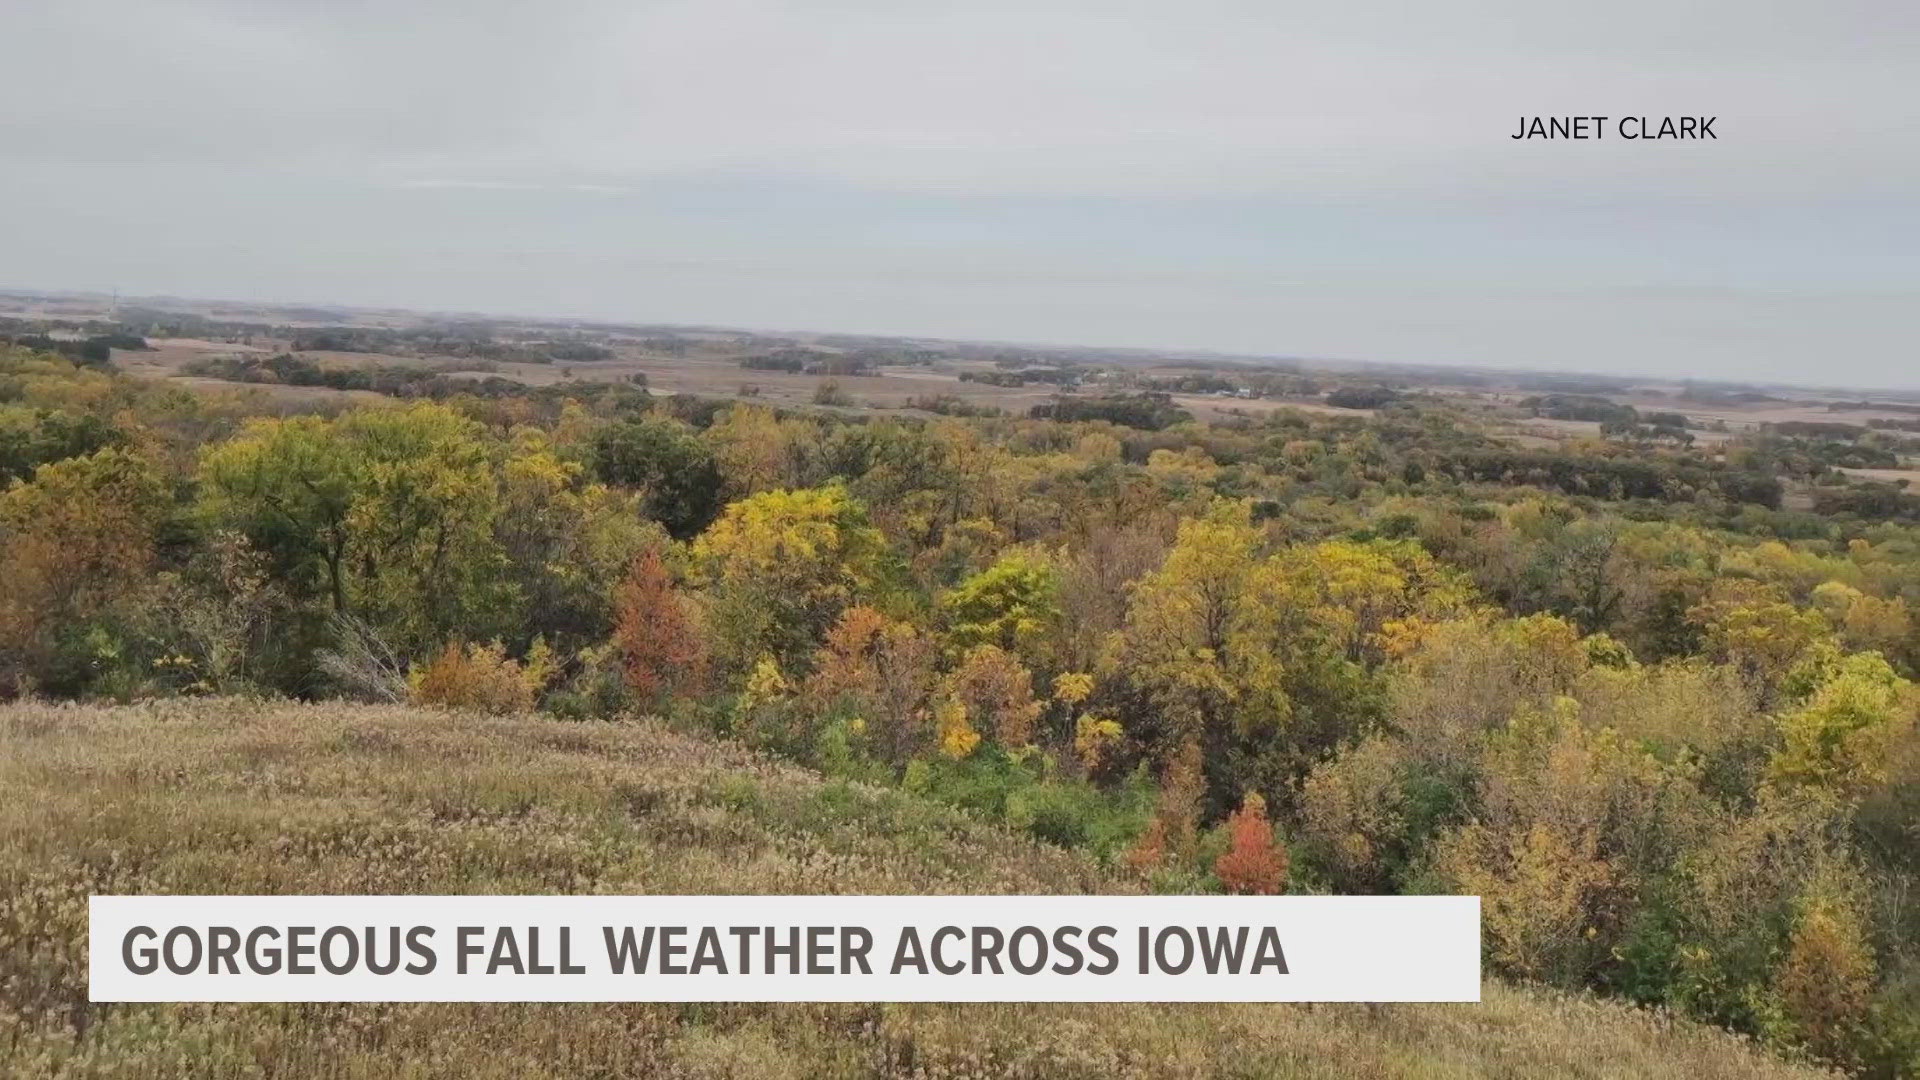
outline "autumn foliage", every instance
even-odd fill
[[[1238,810],[1231,815],[1226,824],[1230,848],[1215,861],[1215,873],[1227,891],[1240,894],[1274,895],[1284,891],[1289,863],[1287,850],[1275,841],[1272,824],[1268,819],[1264,799],[1256,793],[1249,793]]]
[[[0,356],[0,695],[127,701],[185,693],[382,700],[493,714],[540,711],[575,721],[653,716],[792,760],[849,785],[892,785],[1121,870],[1131,886],[1190,891],[1480,895],[1487,963],[1495,975],[1624,997],[1722,1025],[1875,1078],[1920,1068],[1920,857],[1920,498],[1852,475],[1920,451],[1912,420],[1824,437],[1729,429],[1708,451],[1608,434],[1543,450],[1515,448],[1511,395],[1402,394],[1375,415],[1323,415],[1274,403],[1167,426],[1130,427],[1128,413],[934,418],[884,408],[832,415],[575,380],[531,388],[504,377],[403,401],[332,407],[196,394],[10,346]],[[1165,377],[1080,357],[1073,378],[1125,388]],[[1312,395],[1299,373],[1218,373]],[[1029,360],[916,356],[966,373]]]
[[[636,558],[616,594],[616,618],[614,634],[627,684],[642,700],[655,701],[661,696],[698,686],[703,678],[706,654],[702,638],[686,602],[676,588],[658,548],[650,548]]]
[[[418,704],[502,714],[531,712],[537,696],[552,672],[552,655],[542,646],[537,646],[523,664],[509,657],[499,643],[466,645],[450,643],[409,675],[409,701]]]

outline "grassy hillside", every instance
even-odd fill
[[[995,1077],[1004,1076],[1721,1077],[1809,1076],[1719,1032],[1604,1003],[1490,985],[1481,1006],[1255,1006],[89,1005],[85,989],[85,900],[89,893],[410,893],[1111,892],[1125,889],[1078,855],[1036,845],[899,793],[837,783],[650,724],[581,724],[530,718],[505,720],[392,708],[176,700],[120,709],[19,703],[0,707],[0,1072],[10,1076],[854,1076]]]

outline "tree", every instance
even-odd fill
[[[764,655],[772,655],[784,670],[805,667],[814,648],[845,608],[880,585],[885,547],[883,536],[869,524],[864,508],[837,485],[821,488],[762,492],[729,505],[718,520],[693,543],[694,570],[713,599],[712,633],[715,656],[737,670]]]
[[[1832,791],[1857,792],[1884,779],[1892,745],[1897,738],[1914,734],[1916,697],[1913,685],[1899,676],[1879,653],[1858,653],[1840,657],[1803,704],[1780,717],[1782,742],[1768,766],[1771,780],[1789,786],[1810,786]]]
[[[12,404],[0,405],[0,485],[14,479],[29,479],[38,465],[84,455],[125,442],[125,435],[106,420],[96,415]]]
[[[981,644],[970,650],[950,679],[953,694],[965,707],[969,716],[981,727],[994,732],[996,740],[1004,750],[1017,750],[1032,744],[1035,724],[1044,706],[1034,696],[1030,672],[1011,654],[993,644]]]
[[[948,622],[948,638],[960,653],[979,645],[991,644],[1009,652],[1029,655],[1053,628],[1059,616],[1057,574],[1048,566],[1022,553],[1009,553],[984,570],[967,578],[942,598],[941,607]]]
[[[1786,954],[1775,976],[1775,988],[1786,1016],[1793,1025],[1793,1036],[1826,1060],[1857,1065],[1873,998],[1875,963],[1860,920],[1849,904],[1830,897],[1814,896],[1804,902],[1793,927]]]
[[[176,580],[167,602],[169,619],[192,664],[191,690],[222,693],[262,683],[258,669],[263,667],[260,654],[273,652],[284,638],[292,635],[290,626],[276,625],[286,609],[286,598],[270,574],[265,555],[252,549],[238,533],[225,532],[212,535]]]
[[[1275,841],[1272,824],[1267,818],[1265,800],[1257,793],[1250,792],[1245,797],[1240,808],[1228,818],[1226,825],[1229,836],[1229,848],[1215,862],[1215,872],[1228,892],[1240,894],[1274,895],[1284,891],[1289,861],[1286,849]]]
[[[724,411],[704,435],[713,448],[729,497],[744,496],[805,483],[802,478],[807,448],[818,442],[819,432],[813,423],[799,419],[782,419],[766,407],[736,404]]]
[[[1299,836],[1304,852],[1329,879],[1336,893],[1374,894],[1393,891],[1397,875],[1410,859],[1413,837],[1408,835],[1409,810],[1403,777],[1405,751],[1399,741],[1376,735],[1314,769],[1303,783]]]
[[[1173,750],[1162,772],[1158,803],[1148,830],[1141,838],[1130,861],[1142,869],[1158,868],[1169,857],[1183,864],[1191,859],[1197,845],[1198,821],[1205,790],[1205,781],[1202,768],[1202,750],[1197,739],[1188,738]]]
[[[1439,563],[1414,540],[1332,541],[1294,546],[1276,554],[1274,562],[1284,581],[1284,598],[1303,620],[1286,635],[1293,640],[1320,635],[1332,650],[1352,661],[1373,665],[1408,647],[1429,624],[1462,613],[1473,593],[1470,584],[1456,571]]]
[[[355,474],[358,464],[355,449],[333,422],[319,417],[250,420],[238,435],[205,451],[200,468],[200,510],[211,522],[240,531],[254,547],[272,557],[276,577],[290,584],[298,595],[325,595],[336,613],[348,611],[346,558],[350,542],[348,519],[355,495]]]
[[[938,743],[941,752],[950,758],[961,759],[971,754],[981,741],[981,736],[970,722],[964,705],[955,698],[945,697],[935,707]]]
[[[614,603],[618,587],[642,551],[660,549],[669,542],[663,526],[640,515],[637,496],[590,480],[583,466],[560,455],[537,428],[517,429],[510,454],[500,469],[501,502],[493,528],[518,608],[511,640],[523,644],[539,634],[569,651],[605,640],[618,614]]]
[[[354,610],[384,630],[402,651],[419,656],[435,643],[457,636],[495,636],[516,629],[518,602],[493,530],[500,507],[500,493],[490,449],[482,440],[479,425],[443,405],[422,403],[406,409],[366,409],[347,413],[336,423],[353,451],[352,498],[345,525],[353,552],[347,563],[349,598]]]
[[[1611,730],[1593,730],[1580,721],[1578,701],[1561,696],[1543,708],[1521,705],[1504,728],[1488,736],[1474,819],[1445,833],[1436,843],[1435,865],[1460,892],[1480,895],[1490,954],[1503,968],[1523,977],[1576,987],[1596,980],[1621,946],[1629,917],[1660,875],[1670,873],[1673,846],[1698,841],[1712,817],[1684,769],[1670,766]]]
[[[690,427],[669,418],[649,414],[638,418],[621,421],[601,429],[591,440],[590,456],[596,476],[605,483],[640,489],[643,513],[662,523],[675,539],[686,540],[696,535],[712,521],[719,508],[721,476],[715,455]]]
[[[647,549],[636,558],[616,594],[615,640],[621,653],[626,684],[640,697],[648,702],[701,684],[707,657],[702,638],[684,598],[678,592],[657,547]]]
[[[30,682],[55,693],[78,693],[104,674],[119,657],[122,644],[116,625],[138,614],[150,585],[158,531],[170,506],[170,491],[150,461],[129,450],[113,448],[40,466],[31,482],[17,482],[0,494],[0,689],[18,690]]]
[[[1208,776],[1209,817],[1216,818],[1233,792],[1247,785],[1235,772],[1234,746],[1245,741],[1271,739],[1292,712],[1280,660],[1282,648],[1272,591],[1276,578],[1254,554],[1255,535],[1245,504],[1223,503],[1206,518],[1182,521],[1177,541],[1160,567],[1135,585],[1119,654],[1110,660],[1115,676],[1140,688],[1151,707],[1149,715],[1121,718],[1131,732],[1143,733],[1159,728],[1162,750],[1197,740]]]
[[[926,742],[929,695],[933,687],[934,644],[909,623],[892,621],[874,608],[858,606],[847,609],[827,635],[807,688],[821,709],[839,705],[856,711],[887,760],[901,765]],[[967,743],[966,734],[955,727],[949,706],[944,705],[936,718],[942,750],[953,756],[966,756],[979,736]]]
[[[555,662],[543,642],[536,642],[524,665],[508,657],[502,644],[464,646],[458,641],[448,643],[427,663],[415,666],[408,678],[409,700],[415,704],[505,714],[531,711],[543,686],[552,674]]]
[[[1736,665],[1770,690],[1777,688],[1802,657],[1819,642],[1830,636],[1830,626],[1819,611],[1800,608],[1777,586],[1742,578],[1724,578],[1714,581],[1706,598],[1688,610],[1687,619],[1701,629],[1712,655]]]
[[[854,400],[834,379],[824,379],[816,387],[811,401],[817,405],[840,407],[853,406]]]
[[[365,619],[406,655],[418,655],[454,634],[504,633],[518,624],[516,591],[493,531],[502,500],[492,455],[478,424],[443,405],[423,403],[411,407],[355,410],[333,421],[310,417],[252,422],[239,436],[206,452],[201,463],[202,512],[211,522],[235,528],[273,558],[278,572],[300,585],[303,595],[325,595],[336,612]]]

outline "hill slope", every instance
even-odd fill
[[[0,707],[0,1070],[10,1075],[379,1076],[1231,1076],[1498,1077],[1691,1075],[1695,1080],[1814,1075],[1766,1057],[1731,1036],[1614,1005],[1490,985],[1480,1006],[284,1005],[166,1006],[88,1004],[85,981],[86,897],[91,893],[449,893],[1108,892],[1125,890],[1077,855],[1034,844],[902,794],[837,783],[651,724],[580,724],[533,718],[500,720],[406,709],[210,700],[111,708],[17,704]]]

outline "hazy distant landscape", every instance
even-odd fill
[[[1430,395],[1494,424],[1516,445],[1548,446],[1602,435],[1604,403],[1617,407],[1616,425],[1631,413],[1683,418],[1669,437],[1704,449],[1736,435],[1829,424],[1828,435],[1884,433],[1896,449],[1837,469],[1866,481],[1899,485],[1920,479],[1898,433],[1920,433],[1920,392],[1732,382],[1245,356],[677,326],[520,319],[331,307],[0,292],[0,340],[43,335],[75,341],[116,332],[142,335],[142,350],[115,349],[114,362],[125,372],[200,387],[243,385],[285,402],[362,402],[383,394],[441,396],[460,389],[495,394],[568,382],[625,383],[667,394],[889,413],[1022,416],[1054,402],[1119,393],[1163,393],[1174,406],[1204,420],[1259,416],[1280,408],[1365,415],[1371,396]]]

